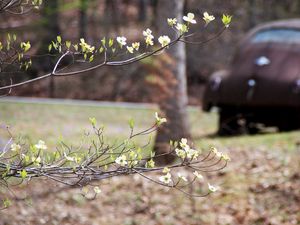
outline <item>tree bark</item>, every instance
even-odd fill
[[[43,55],[48,53],[48,46],[51,42],[56,40],[56,35],[60,35],[59,18],[59,0],[52,0],[45,3],[41,13],[42,17],[42,21],[41,26],[42,26],[43,34],[41,41],[40,46],[36,54],[39,55]],[[35,59],[32,66],[28,72],[30,78],[34,78],[38,76],[39,73],[46,73],[52,70],[55,64],[55,58],[47,56],[39,57]],[[49,80],[48,93],[49,97],[51,98],[55,97],[55,86],[54,81],[52,76]]]
[[[59,16],[58,11],[59,5],[58,0],[50,0],[45,8],[45,20],[46,26],[48,29],[48,35],[45,36],[42,41],[42,47],[46,50],[44,50],[46,53],[49,44],[51,41],[56,39],[56,36],[60,34],[59,22],[58,17]],[[54,82],[53,77],[51,77],[49,85],[49,95],[50,99],[55,97],[55,86]],[[47,63],[51,70],[54,66],[54,64],[51,60]]]
[[[139,0],[139,22],[145,22],[147,19],[147,1],[145,0]]]
[[[254,0],[248,0],[248,16],[249,14],[248,19],[249,17],[248,24],[249,22],[248,29],[249,29],[253,28],[256,24],[256,14],[257,16],[256,8],[257,10],[256,5],[256,1]]]
[[[187,105],[188,101],[186,79],[186,52],[184,43],[180,42],[169,48],[165,54],[161,55],[158,59],[164,62],[163,66],[159,75],[168,79],[165,80],[169,90],[167,96],[163,98],[160,104],[160,108],[162,112],[167,119],[167,123],[158,128],[154,149],[157,155],[169,151],[169,140],[179,141],[182,138],[190,138],[189,123],[188,124]],[[180,22],[182,21],[182,17],[184,6],[184,0],[178,0],[174,1],[158,1],[158,14],[157,19],[159,35],[168,35],[172,40],[175,36],[174,32],[168,25],[166,21],[167,18],[176,18]],[[175,157],[168,155],[169,156],[158,157],[156,161],[159,164],[167,164],[174,161]]]
[[[79,38],[86,38],[87,36],[88,21],[87,14],[88,4],[88,0],[80,0],[79,18]]]

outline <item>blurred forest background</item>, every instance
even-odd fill
[[[19,36],[23,40],[29,39],[34,47],[32,50],[34,54],[39,55],[47,53],[48,45],[59,33],[65,39],[76,41],[83,36],[88,43],[99,43],[102,37],[115,37],[119,35],[124,35],[131,41],[138,41],[142,39],[141,31],[148,27],[154,30],[158,0],[68,0],[49,0],[43,9],[34,13],[17,16],[0,15],[0,31],[1,35],[11,31]],[[204,46],[187,45],[187,72],[189,99],[189,103],[194,105],[201,104],[201,98],[204,83],[213,71],[227,67],[234,53],[237,42],[251,28],[260,23],[277,19],[294,18],[300,14],[300,0],[294,0],[279,1],[275,0],[249,0],[245,1],[231,0],[185,0],[185,12],[193,12],[197,17],[199,21],[202,17],[203,12],[207,11],[219,19],[224,12],[234,16],[233,22],[229,30],[216,40]],[[121,67],[117,69],[106,67],[96,71],[76,77],[51,79],[13,90],[13,95],[44,97],[67,98],[101,100],[139,102],[156,102],[160,100],[150,95],[155,90],[152,85],[167,85],[155,74],[159,66],[152,58],[129,66]],[[33,66],[26,74],[16,72],[14,80],[23,80],[41,75],[53,68],[53,63],[50,58],[37,57]],[[214,23],[206,29],[201,30],[198,37],[202,40],[207,39],[220,29],[220,24]]]

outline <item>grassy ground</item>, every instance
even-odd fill
[[[192,131],[196,147],[205,149],[212,145],[230,154],[232,161],[224,171],[214,174],[207,175],[211,182],[221,186],[221,192],[204,199],[190,199],[175,191],[169,191],[145,181],[138,177],[126,177],[104,181],[100,185],[104,193],[92,202],[81,197],[78,190],[71,190],[37,197],[38,194],[55,190],[56,185],[45,181],[33,182],[27,187],[19,188],[15,190],[20,197],[33,196],[32,203],[28,201],[16,201],[10,209],[0,212],[0,224],[186,224],[287,224],[300,224],[300,156],[300,132],[280,133],[268,133],[259,135],[224,138],[214,137],[217,124],[217,113],[206,114],[194,109],[189,110]],[[39,138],[45,140],[49,146],[54,147],[61,135],[69,143],[79,144],[84,130],[89,128],[88,117],[96,117],[98,121],[106,126],[106,134],[109,141],[120,140],[126,137],[129,131],[127,122],[130,118],[134,118],[138,129],[148,128],[154,120],[153,115],[156,109],[134,109],[66,106],[56,105],[43,105],[0,103],[0,124],[9,124],[13,133],[20,135],[35,143]],[[4,137],[3,130],[0,137]]]

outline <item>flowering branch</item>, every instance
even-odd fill
[[[15,140],[11,133],[7,130],[11,136],[5,147],[2,150],[0,156],[0,186],[10,189],[10,180],[15,179],[19,180],[19,184],[37,178],[43,177],[71,187],[78,187],[82,188],[88,185],[94,186],[93,182],[103,180],[118,176],[137,174],[150,181],[165,187],[178,190],[192,197],[204,197],[211,193],[217,191],[215,187],[209,184],[201,173],[205,173],[218,171],[226,167],[228,161],[230,160],[228,156],[219,152],[214,148],[210,149],[207,153],[203,153],[199,150],[192,149],[184,138],[179,142],[170,142],[170,149],[167,153],[156,155],[152,152],[146,150],[148,143],[140,148],[134,141],[138,137],[155,132],[158,126],[166,122],[166,118],[160,118],[156,112],[155,117],[156,121],[150,128],[137,132],[134,131],[134,124],[133,120],[129,121],[130,131],[130,137],[117,145],[110,145],[104,142],[103,126],[98,128],[96,118],[90,118],[93,133],[87,135],[90,141],[88,146],[82,146],[76,149],[66,144],[62,141],[55,151],[49,151],[45,141],[39,140],[37,144],[32,145],[28,145]],[[176,162],[166,167],[159,167],[155,166],[155,159],[167,154],[176,156]],[[206,191],[199,193],[191,193],[187,191],[189,186],[193,185],[197,182],[203,185],[207,183]],[[95,189],[95,195],[101,192],[100,186]]]
[[[185,39],[194,37],[195,33],[188,35],[190,24],[197,24],[193,13],[189,13],[183,17],[184,23],[177,23],[177,19],[167,19],[168,24],[175,32],[176,36],[174,40],[165,35],[160,36],[157,40],[160,46],[158,47],[154,47],[154,36],[149,28],[142,32],[143,34],[145,42],[143,48],[147,49],[153,46],[153,48],[141,54],[139,51],[141,44],[140,42],[134,42],[130,45],[127,44],[127,39],[124,37],[118,37],[115,39],[110,38],[110,39],[103,38],[98,48],[92,45],[87,43],[84,39],[80,39],[80,42],[72,44],[71,41],[63,41],[61,37],[57,35],[57,40],[53,41],[48,48],[49,52],[53,50],[57,52],[58,59],[51,73],[46,74],[29,80],[0,87],[0,90],[7,90],[27,84],[39,81],[53,76],[71,76],[81,74],[92,71],[105,66],[123,66],[137,62],[162,52],[166,49],[172,46],[178,42],[182,42],[190,44],[196,44],[200,45],[205,44],[219,37],[228,27],[231,21],[231,16],[223,15],[222,22],[224,26],[219,32],[209,39],[202,41],[190,41]],[[20,68],[24,68],[26,71],[32,64],[32,62],[29,55],[25,55],[31,47],[30,42],[22,42],[20,45],[21,49],[14,48],[15,55],[20,63]],[[61,62],[68,57],[73,57],[72,63],[77,62],[93,63],[96,57],[101,58],[101,61],[92,66],[84,69],[73,71],[67,71],[65,70],[71,66],[69,65],[60,69]],[[130,58],[118,60],[113,60],[111,59],[117,57],[113,54],[117,51],[122,52],[125,52]],[[206,26],[215,19],[213,16],[205,12],[203,18]],[[13,36],[13,40],[9,34],[6,50],[9,51],[12,44],[16,42],[16,36]],[[0,41],[0,54],[5,46]],[[0,55],[0,67],[2,61]]]
[[[25,14],[29,12],[34,9],[39,9],[42,3],[42,0],[2,0],[2,1],[0,4],[0,13],[7,12],[13,14]]]

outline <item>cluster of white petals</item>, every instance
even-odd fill
[[[210,193],[212,193],[216,192],[219,188],[210,184],[209,182],[208,184],[208,189]]]
[[[21,148],[22,147],[18,144],[15,143],[11,144],[11,148],[10,146],[11,151],[17,151],[18,152]]]
[[[177,173],[178,179],[182,180],[186,182],[188,181],[186,177],[180,173]]]
[[[196,24],[196,20],[195,19],[194,20],[195,16],[193,13],[188,13],[187,16],[183,16],[183,20],[189,23]]]
[[[145,37],[145,41],[148,47],[148,45],[152,45],[151,46],[155,43],[153,42],[154,36],[152,35],[152,31],[148,28],[144,31],[143,32],[143,36]]]
[[[175,18],[171,19],[173,18],[168,18],[167,21],[169,26],[173,27],[177,22],[177,19]]]
[[[176,148],[175,151],[176,155],[182,159],[194,159],[198,157],[199,155],[199,151],[195,150],[191,148],[190,147],[187,143],[187,139],[183,138],[182,138],[179,144],[180,148]]]
[[[35,148],[36,148],[40,150],[46,150],[47,148],[47,147],[44,141],[43,140],[39,140],[37,144],[36,143]]]
[[[121,47],[126,45],[127,43],[126,44],[127,38],[123,36],[120,37],[116,37],[118,38],[116,39],[118,43],[119,43]]]
[[[214,147],[212,147],[211,150],[216,156],[226,161],[230,161],[230,156],[229,158],[228,154],[220,152]]]
[[[215,17],[213,15],[209,15],[208,12],[204,12],[203,15],[203,20],[204,20],[206,24],[208,24],[214,20],[215,20]]]
[[[160,36],[158,39],[158,41],[161,45],[163,47],[167,46],[171,41],[171,40],[168,36],[164,35],[165,36]]]
[[[194,173],[193,173],[195,177],[202,181],[203,179],[204,181],[204,178],[201,174],[200,175],[198,171],[194,171]]]
[[[171,176],[171,174],[169,173],[165,174],[167,175],[161,176],[160,175],[159,179],[162,183],[167,184],[168,184],[172,181]]]
[[[115,163],[116,163],[122,166],[126,166],[127,164],[127,159],[126,155],[123,155],[119,156],[117,159],[116,157]]]
[[[166,120],[168,119],[164,118],[159,117],[159,116],[157,112],[155,112],[155,117],[157,125],[162,125],[160,124],[165,123],[168,121]]]

